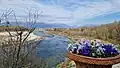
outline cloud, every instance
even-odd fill
[[[39,18],[39,22],[52,23],[56,23],[57,22],[62,23],[62,21],[66,21],[63,23],[69,24],[69,23],[71,19],[71,12],[63,9],[64,8],[59,8],[52,6],[45,5],[35,2],[37,1],[29,0],[1,0],[0,5],[0,13],[2,13],[5,9],[10,8],[12,8],[15,12],[18,18],[17,19],[21,20],[25,18],[26,13],[25,13],[27,9],[27,8],[38,9],[43,12],[40,16]]]
[[[107,13],[112,12],[113,8],[114,9],[110,3],[108,2],[101,2],[103,3],[99,2],[92,2],[94,3],[88,2],[90,3],[83,3],[87,5],[86,7],[79,7],[74,13],[75,17],[80,19],[83,20],[81,19],[85,20],[84,19],[92,18],[96,16],[107,14]]]
[[[98,0],[100,1],[96,0],[39,0],[44,4],[45,4],[53,6],[58,6],[64,8],[64,9],[72,12],[73,17],[73,21],[75,24],[76,21],[80,21],[78,22],[83,21],[87,19],[91,19],[94,18],[98,16],[105,15],[103,16],[110,14],[118,12],[120,12],[120,8],[119,10],[120,5],[120,1],[119,0],[115,1],[117,0]]]
[[[24,20],[25,11],[26,13],[26,8],[30,7],[39,9],[40,11],[44,11],[43,12],[40,17],[39,20],[40,22],[51,23],[60,23],[71,24],[75,24],[77,22],[85,21],[87,19],[92,19],[98,16],[104,16],[108,14],[117,13],[115,12],[120,12],[120,8],[119,10],[120,5],[120,1],[118,0],[98,0],[100,1],[96,0],[39,0],[41,1],[37,0],[0,0],[0,13],[7,8],[13,8],[17,14],[20,20],[21,20],[22,17]]]

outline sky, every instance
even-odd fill
[[[0,0],[0,15],[1,17],[2,13],[11,8],[15,13],[17,17],[17,20],[24,21],[27,15],[27,11],[30,10],[32,10],[33,14],[37,9],[40,14],[38,22],[47,23],[60,23],[70,25],[83,25],[94,24],[96,25],[101,24],[105,24],[110,23],[116,20],[120,20],[120,0]],[[11,13],[11,17],[10,15],[9,20],[14,21],[14,17]]]

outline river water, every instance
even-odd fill
[[[55,35],[51,35],[43,33],[45,32],[39,31],[34,31],[34,34],[39,36],[43,36],[46,37],[42,40],[38,42],[40,42],[37,47],[36,50],[36,55],[48,62],[48,64],[50,68],[54,68],[55,66],[61,62],[63,62],[65,59],[67,51],[67,46],[69,42],[69,39],[66,37]]]

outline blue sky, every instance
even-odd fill
[[[26,14],[25,15],[26,9],[27,8],[38,9],[43,12],[43,14],[42,12],[39,18],[39,22],[52,23],[61,23],[71,25],[78,25],[95,24],[104,24],[113,22],[115,20],[120,20],[120,0],[0,0],[0,13],[1,13],[6,9],[11,8],[15,11],[17,16],[18,16],[17,19],[19,20],[23,20]]]

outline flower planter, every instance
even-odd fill
[[[68,52],[68,55],[67,55],[69,59],[73,60],[75,62],[76,66],[76,68],[112,68],[112,65],[116,64],[120,62],[120,55],[114,57],[106,58],[94,58],[80,55],[75,54]]]

